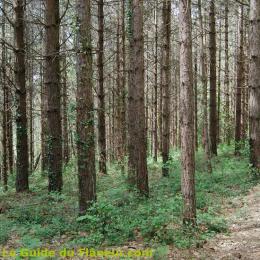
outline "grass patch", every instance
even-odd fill
[[[5,245],[10,237],[15,236],[18,245],[33,248],[52,244],[56,242],[59,246],[73,247],[80,246],[96,247],[120,246],[136,240],[143,245],[159,247],[158,256],[164,255],[168,245],[172,244],[180,248],[188,248],[198,244],[217,233],[227,231],[227,226],[221,214],[223,201],[229,201],[232,197],[244,194],[256,183],[251,177],[249,172],[247,154],[242,154],[239,158],[233,157],[233,147],[221,146],[219,150],[219,156],[213,159],[213,173],[209,174],[205,171],[206,167],[203,151],[198,152],[196,158],[196,183],[197,205],[197,219],[198,225],[195,229],[189,228],[183,228],[181,219],[182,211],[182,203],[180,177],[181,171],[179,151],[171,151],[171,159],[167,165],[170,170],[170,176],[166,178],[161,176],[162,161],[155,163],[152,159],[148,158],[150,184],[150,195],[148,199],[141,198],[134,192],[129,192],[126,183],[126,175],[122,174],[120,167],[116,165],[111,165],[107,176],[98,176],[98,202],[91,207],[86,216],[78,218],[77,213],[77,178],[73,160],[64,171],[64,194],[48,194],[46,188],[46,178],[39,173],[34,173],[31,177],[31,192],[23,195],[17,194],[11,189],[5,194],[0,192],[0,200],[8,203],[7,209],[0,217],[0,245]],[[13,187],[13,179],[11,179],[9,185]]]

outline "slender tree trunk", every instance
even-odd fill
[[[244,45],[244,41],[243,20],[243,6],[241,6],[240,22],[239,29],[239,49],[237,59],[237,75],[236,102],[236,115],[235,136],[235,155],[239,155],[240,154],[241,144],[241,132],[242,128],[241,121],[242,117],[241,108],[242,108],[241,104],[242,98],[241,100],[242,94],[242,88],[244,88]]]
[[[8,187],[7,183],[8,179],[7,154],[7,121],[6,117],[7,113],[7,105],[6,107],[7,99],[7,94],[8,88],[7,90],[6,73],[6,47],[4,41],[2,41],[1,48],[2,46],[1,59],[1,82],[3,94],[3,98],[2,119],[3,120],[2,127],[2,161],[1,178],[3,182],[4,191],[7,191]],[[4,40],[5,38],[6,32],[5,17],[3,14],[1,30],[2,28],[2,36]],[[2,7],[5,12],[5,1],[3,1],[3,5]]]
[[[260,24],[260,2],[256,0],[250,0],[250,21],[249,40],[250,46],[249,48],[250,52],[249,59],[250,57],[249,76],[249,86],[250,92],[249,105],[250,117],[249,115],[250,129],[250,137],[249,141],[250,145],[250,159],[253,166],[259,170],[260,170],[260,116],[260,84],[259,86],[260,78]]]
[[[222,41],[222,26],[221,19],[220,17],[219,34],[219,41],[218,58],[218,81],[217,98],[217,143],[220,143],[221,141],[221,104],[221,61],[222,45],[221,47]]]
[[[215,0],[211,0],[210,3],[210,10],[209,17],[210,21],[209,26],[209,42],[210,64],[210,119],[210,127],[209,125],[210,134],[211,152],[216,155],[217,155],[217,105],[216,76],[216,38],[215,17]]]
[[[154,16],[155,22],[155,52],[154,70],[154,160],[157,161],[158,157],[158,4],[157,0],[156,0],[155,13],[155,18]]]
[[[26,93],[26,81],[25,77],[26,73],[25,66],[25,43],[24,39],[25,31],[24,20],[25,0],[17,0],[15,8],[15,29],[16,49],[16,62],[15,67],[16,85],[17,83],[16,92],[16,124],[17,144],[16,148],[17,152],[16,173],[16,191],[20,192],[29,191],[29,182],[28,177],[29,165],[28,146],[27,123]]]
[[[90,0],[76,0],[77,23],[78,27],[77,36],[77,88],[77,138],[78,166],[79,188],[79,211],[80,215],[85,214],[87,209],[96,198],[96,185],[95,162],[95,152],[94,129],[94,115],[92,85],[92,57],[91,34],[91,4]]]
[[[126,126],[125,109],[125,93],[126,95],[125,86],[125,31],[124,18],[125,14],[124,7],[124,0],[121,4],[120,2],[118,7],[117,26],[117,51],[116,60],[117,70],[116,68],[117,73],[116,86],[117,84],[115,95],[116,104],[115,111],[115,119],[116,127],[115,125],[116,137],[116,158],[121,165],[122,173],[124,170],[124,165],[125,147],[126,129],[125,124]]]
[[[6,110],[7,116],[6,114],[7,134],[7,141],[8,159],[8,165],[9,173],[12,174],[13,172],[14,161],[13,154],[13,122],[12,103],[12,96],[11,98],[12,93],[11,88],[7,88],[6,99]]]
[[[27,41],[28,46],[27,49],[27,64],[28,68],[27,72],[28,82],[28,119],[29,127],[28,125],[29,133],[29,171],[30,175],[33,171],[34,165],[34,127],[33,123],[34,121],[33,114],[33,96],[34,92],[33,90],[34,88],[33,83],[34,67],[34,63],[32,59],[32,53],[31,46],[29,45],[32,40],[32,29],[29,25],[26,29]]]
[[[195,52],[194,67],[194,127],[195,145],[195,150],[198,151],[198,83],[198,63],[197,52],[197,48]]]
[[[163,118],[162,153],[163,164],[162,171],[163,176],[169,176],[169,171],[167,163],[169,159],[170,132],[170,81],[171,77],[170,72],[170,50],[171,28],[171,0],[164,0],[163,5],[163,11],[162,15],[163,19],[163,32],[162,39],[163,37],[162,58],[162,85],[161,87],[163,91],[163,109],[162,114]]]
[[[137,151],[135,150],[137,146],[136,142],[137,132],[137,127],[136,100],[136,91],[134,83],[134,49],[133,26],[133,0],[129,0],[128,3],[128,29],[129,51],[129,64],[128,87],[128,142],[128,182],[131,186],[135,185],[136,181],[136,177],[137,167],[136,163],[137,161]]]
[[[60,44],[59,40],[60,30],[59,4],[59,0],[46,0],[46,15],[45,19],[46,27],[45,54],[45,70],[44,85],[45,83],[44,91],[46,95],[47,103],[47,141],[47,168],[49,180],[49,185],[48,187],[49,191],[56,191],[60,192],[62,189],[62,140],[61,113],[61,98],[60,69]]]
[[[105,174],[107,173],[106,164],[106,138],[105,115],[105,104],[104,81],[104,66],[103,62],[104,52],[104,9],[103,11],[104,6],[104,2],[103,0],[99,0],[98,3],[98,56],[97,60],[98,72],[98,88],[99,86],[98,95],[99,102],[98,115],[98,134],[99,156],[99,169],[100,173]]]
[[[146,157],[147,147],[146,140],[145,117],[144,90],[144,48],[143,25],[143,0],[133,0],[130,4],[131,11],[133,16],[130,22],[130,61],[129,94],[129,109],[128,113],[129,127],[129,151],[130,171],[134,171],[132,177],[136,178],[137,189],[141,192],[140,193],[147,196],[149,192],[148,181],[148,177]]]
[[[198,0],[199,21],[200,25],[200,54],[201,74],[201,80],[203,88],[202,107],[203,105],[203,118],[204,126],[203,124],[204,139],[205,157],[207,165],[207,169],[210,174],[212,171],[211,160],[211,156],[210,141],[208,127],[208,98],[207,89],[208,91],[207,82],[207,76],[206,55],[205,50],[204,35],[204,31],[202,15],[201,4],[201,0]]]
[[[183,222],[189,224],[195,225],[196,221],[196,213],[195,190],[195,162],[194,139],[194,107],[193,84],[193,80],[192,53],[192,39],[191,32],[192,28],[191,13],[191,0],[180,0],[179,28],[180,30],[180,109],[181,141],[182,176],[182,193],[184,201],[183,216]]]
[[[68,85],[67,76],[68,78],[67,71],[67,67],[66,42],[66,30],[64,26],[63,31],[63,44],[64,48],[62,56],[62,96],[62,131],[63,149],[63,153],[62,151],[63,157],[63,161],[65,165],[68,163],[70,158],[69,153],[69,142],[68,121]]]
[[[224,77],[225,95],[224,115],[225,125],[225,140],[229,146],[230,142],[231,136],[231,130],[230,119],[231,121],[230,114],[230,98],[229,79],[229,16],[228,18],[229,12],[229,0],[226,0],[225,5],[225,73]]]

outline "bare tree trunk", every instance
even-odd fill
[[[125,97],[126,92],[125,89],[125,32],[124,15],[125,17],[124,0],[121,4],[120,2],[118,7],[117,26],[117,51],[116,60],[117,70],[116,68],[117,74],[116,85],[117,85],[115,93],[115,98],[116,104],[115,111],[115,115],[116,149],[116,158],[121,165],[122,173],[124,170],[124,160],[125,152],[126,146],[125,148],[126,132]]]
[[[28,119],[29,127],[28,125],[29,133],[29,171],[30,175],[33,171],[34,165],[34,131],[33,124],[34,120],[33,115],[33,93],[34,95],[33,88],[34,90],[33,82],[34,68],[34,64],[32,58],[32,52],[30,44],[32,41],[33,37],[32,32],[32,28],[29,26],[27,26],[26,30],[27,42],[28,46],[27,47],[27,63],[28,71],[27,69],[28,85]]]
[[[226,0],[225,5],[225,73],[224,77],[225,95],[224,115],[225,127],[225,140],[229,146],[230,142],[231,136],[231,130],[230,119],[231,121],[230,114],[230,98],[229,79],[229,17],[228,19],[229,11],[229,0]]]
[[[244,88],[244,78],[245,80],[244,73],[244,41],[243,20],[243,6],[241,5],[240,23],[239,28],[239,49],[237,59],[237,79],[236,100],[236,115],[235,136],[235,155],[239,155],[240,154],[241,144],[241,132],[242,128],[241,121],[242,117],[241,108],[241,104],[242,98],[241,100],[242,92],[242,88]]]
[[[12,93],[11,88],[7,88],[6,99],[6,107],[7,113],[6,117],[7,131],[7,141],[8,159],[8,165],[9,173],[12,174],[13,172],[14,161],[13,154],[13,122],[12,103],[12,96],[11,98]]]
[[[180,30],[180,113],[181,135],[181,142],[182,176],[182,193],[184,201],[183,216],[183,222],[189,224],[195,225],[196,221],[196,213],[195,190],[195,162],[194,139],[194,106],[193,85],[193,81],[192,52],[192,41],[191,32],[192,28],[191,13],[191,0],[180,0],[179,28]]]
[[[91,34],[91,7],[90,0],[76,0],[77,22],[78,26],[77,37],[77,85],[77,138],[78,166],[79,188],[79,212],[81,215],[86,213],[86,211],[92,202],[96,200],[96,185],[95,162],[95,152],[94,129],[94,115],[92,85],[92,57]]]
[[[215,0],[211,0],[210,3],[210,10],[209,17],[210,21],[209,26],[209,41],[210,63],[210,119],[210,127],[209,125],[210,134],[211,152],[216,155],[217,155],[217,103],[216,96],[217,98],[216,83],[216,38],[215,17]]]
[[[68,163],[70,158],[69,153],[69,142],[68,121],[68,95],[67,68],[66,43],[66,38],[67,40],[66,34],[66,30],[64,26],[63,31],[63,45],[64,51],[62,55],[62,96],[62,130],[63,150],[62,154],[63,156],[63,161],[65,165]]]
[[[136,142],[137,132],[137,125],[136,102],[136,87],[134,84],[134,49],[133,26],[133,0],[128,0],[128,29],[129,51],[129,64],[128,87],[128,142],[128,182],[131,186],[135,185],[136,181],[136,177],[137,167],[136,163],[137,161],[137,151],[135,150],[137,146]]]
[[[24,39],[25,31],[24,20],[25,0],[17,0],[17,4],[15,7],[15,29],[16,49],[16,57],[15,72],[17,88],[16,89],[16,124],[17,144],[16,148],[17,152],[16,173],[16,192],[24,192],[29,190],[29,182],[28,178],[29,170],[28,142],[27,127],[27,119],[26,96],[26,81],[25,77],[26,73],[25,66],[25,43]]]
[[[260,25],[260,2],[256,0],[250,0],[250,25],[249,36],[250,48],[249,46],[250,53],[249,82],[250,93],[249,104],[249,108],[250,114],[249,118],[250,124],[250,137],[249,141],[250,145],[250,159],[253,166],[259,170],[260,168],[260,116],[260,84],[259,86],[260,78]]]
[[[204,35],[203,37],[204,31],[202,15],[201,4],[201,0],[198,0],[199,19],[200,27],[200,54],[201,74],[201,80],[203,88],[203,95],[202,99],[203,111],[203,118],[204,126],[203,124],[204,139],[205,157],[207,164],[207,169],[210,174],[212,171],[211,160],[211,156],[210,141],[208,127],[208,107],[207,80],[207,76],[206,55],[205,50]]]
[[[45,56],[45,71],[44,83],[45,85],[44,90],[47,100],[47,141],[47,168],[49,180],[49,185],[48,187],[49,191],[62,191],[62,138],[61,115],[61,95],[60,72],[60,44],[59,40],[60,28],[59,5],[59,0],[46,0],[46,15],[45,19],[46,27]]]
[[[147,196],[149,192],[148,181],[148,177],[146,157],[147,148],[146,140],[145,117],[144,90],[144,48],[143,25],[143,0],[133,0],[130,4],[130,10],[132,13],[132,18],[130,22],[130,59],[129,92],[128,120],[129,128],[129,160],[130,172],[132,172],[130,178],[130,184],[136,178],[137,189],[141,192],[140,193]]]
[[[155,51],[154,56],[155,54],[154,69],[154,114],[154,160],[157,161],[158,157],[158,1],[156,0],[155,12],[154,16],[155,28]]]
[[[222,45],[221,47],[222,39],[222,26],[221,19],[220,17],[219,34],[219,41],[218,58],[218,81],[217,98],[217,143],[220,143],[221,141],[221,120],[220,115],[221,117],[221,61]]]
[[[198,151],[198,63],[197,52],[197,48],[195,52],[194,67],[194,127],[195,145],[195,150]]]
[[[3,120],[2,127],[2,161],[1,178],[3,182],[4,191],[7,191],[8,187],[7,183],[8,179],[7,154],[7,104],[6,106],[7,100],[7,94],[8,88],[7,90],[6,73],[6,47],[4,41],[2,41],[1,48],[2,46],[1,59],[1,82],[3,94],[3,98],[2,119]],[[3,14],[1,30],[2,28],[2,36],[4,40],[5,38],[6,32],[5,17]],[[5,1],[3,1],[3,5],[2,7],[5,12]]]
[[[98,133],[99,155],[99,169],[100,173],[105,174],[107,173],[106,164],[106,138],[105,115],[105,105],[104,82],[104,66],[103,62],[104,52],[104,9],[103,11],[104,6],[104,2],[103,0],[99,0],[98,3],[98,56],[97,60],[98,72],[98,88],[99,86],[98,93],[99,104],[98,111]]]
[[[162,79],[161,83],[162,83],[161,87],[163,91],[163,109],[162,114],[163,118],[162,141],[162,155],[163,163],[162,172],[163,176],[169,176],[169,171],[167,163],[169,159],[170,132],[170,82],[171,78],[170,71],[170,49],[171,27],[171,0],[164,0],[163,5],[162,18],[163,16],[163,30],[162,28],[163,33],[162,37],[163,39],[162,54]]]

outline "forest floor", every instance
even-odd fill
[[[229,224],[229,234],[219,234],[213,239],[204,244],[202,248],[197,250],[193,248],[186,250],[171,250],[168,259],[210,259],[215,260],[219,259],[224,260],[237,260],[235,259],[253,260],[260,259],[260,185],[253,187],[247,196],[234,198],[231,205],[226,208],[226,218]]]
[[[30,192],[25,194],[16,194],[14,189],[15,185],[15,174],[9,177],[9,192],[0,191],[0,260],[22,259],[49,260],[65,259],[58,257],[60,251],[65,248],[75,250],[76,255],[67,259],[90,259],[86,257],[79,257],[77,253],[80,248],[93,248],[97,250],[106,250],[119,249],[124,251],[142,249],[153,249],[153,260],[186,259],[260,259],[260,191],[259,178],[255,178],[249,167],[247,147],[239,157],[234,156],[234,147],[222,145],[219,149],[219,155],[212,160],[213,172],[208,175],[206,168],[205,155],[201,149],[196,155],[196,187],[197,209],[197,228],[182,227],[182,218],[181,174],[180,151],[171,151],[171,159],[168,164],[171,175],[167,178],[161,176],[162,161],[154,162],[153,158],[148,158],[150,189],[150,195],[149,199],[142,198],[134,191],[129,192],[129,188],[126,184],[127,175],[121,172],[121,166],[114,163],[109,166],[109,175],[98,175],[97,188],[98,202],[91,207],[85,216],[78,218],[78,200],[77,179],[75,158],[64,170],[64,188],[62,194],[50,193],[46,191],[48,177],[40,172],[36,172],[30,176]],[[39,248],[53,250],[58,254],[53,258],[39,257],[27,258],[21,257],[21,249],[35,250]],[[14,250],[16,257],[2,257],[4,248],[8,251]],[[129,257],[124,259],[138,259]]]

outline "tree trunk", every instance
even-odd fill
[[[221,113],[221,61],[222,45],[221,47],[222,41],[222,26],[221,19],[220,17],[219,34],[219,41],[218,58],[218,81],[217,98],[217,143],[218,145],[221,141],[221,117],[220,119]]]
[[[195,52],[194,65],[194,127],[195,145],[195,150],[198,151],[198,63],[197,52],[197,48]]]
[[[229,20],[228,16],[229,12],[229,0],[226,0],[225,5],[225,70],[224,80],[225,94],[225,100],[224,111],[225,131],[225,140],[229,146],[231,139],[231,130],[230,119],[231,121],[230,112],[230,98],[229,79]]]
[[[60,45],[59,40],[60,28],[59,5],[59,0],[46,0],[46,15],[45,19],[46,27],[45,61],[44,94],[46,94],[47,103],[47,107],[46,111],[47,115],[47,148],[47,168],[49,180],[49,185],[48,187],[49,191],[56,191],[60,192],[62,189],[62,139],[61,116],[61,98],[60,69]]]
[[[216,90],[216,38],[215,17],[215,0],[211,0],[210,3],[210,10],[209,17],[210,21],[209,26],[209,43],[210,65],[210,119],[210,127],[209,125],[210,134],[211,152],[216,155],[217,155],[217,104],[216,99],[217,95]]]
[[[7,94],[8,88],[7,90],[6,73],[6,47],[4,41],[2,41],[1,64],[1,82],[3,94],[3,99],[2,120],[3,120],[2,127],[2,161],[1,178],[3,182],[4,191],[7,191],[8,187],[7,183],[8,179],[7,154],[7,121],[6,123],[7,107],[6,105],[7,101]],[[5,17],[3,14],[2,23],[2,27],[1,25],[3,39],[5,39],[6,32]],[[2,7],[4,11],[5,9],[5,1],[3,1],[3,5]]]
[[[148,181],[148,177],[146,157],[146,150],[147,146],[146,141],[145,116],[144,91],[144,48],[143,25],[143,0],[133,0],[130,6],[132,14],[132,18],[130,22],[131,27],[130,34],[130,64],[129,87],[129,107],[128,115],[129,125],[129,160],[130,172],[133,173],[131,183],[136,178],[137,189],[141,192],[140,193],[147,196],[149,192]]]
[[[25,31],[24,20],[25,0],[17,0],[15,8],[15,30],[14,30],[16,42],[16,62],[15,67],[16,85],[16,124],[17,144],[16,148],[17,152],[16,173],[16,192],[24,192],[29,190],[29,182],[28,177],[29,165],[28,146],[27,123],[26,93],[25,60],[25,43],[24,39]]]
[[[65,165],[68,163],[70,158],[69,153],[69,142],[68,121],[68,85],[67,76],[68,78],[67,72],[67,68],[66,41],[67,37],[66,36],[66,30],[64,26],[63,31],[63,40],[64,52],[62,56],[62,67],[63,65],[62,72],[62,99],[62,131],[63,149],[63,153],[62,151],[63,157],[63,161]]]
[[[122,172],[124,171],[124,164],[125,148],[126,132],[125,101],[125,93],[126,95],[125,86],[125,29],[124,18],[125,14],[124,1],[118,5],[117,26],[117,43],[116,66],[117,76],[116,80],[115,103],[116,104],[115,111],[115,127],[116,137],[115,135],[116,141],[116,160],[120,163]]]
[[[103,62],[104,52],[104,9],[103,11],[104,6],[104,2],[103,0],[99,0],[98,3],[98,55],[97,59],[98,73],[98,97],[99,101],[98,114],[98,134],[99,156],[99,169],[100,173],[105,174],[107,173],[106,164],[106,137],[105,114],[105,105],[104,82],[104,66]]]
[[[249,82],[250,95],[249,102],[249,108],[250,114],[249,118],[250,126],[250,140],[249,138],[250,146],[250,157],[252,165],[260,171],[260,115],[260,84],[259,86],[260,78],[260,25],[260,2],[256,0],[251,0],[250,5],[250,22],[249,39],[250,45],[249,49],[250,51]]]
[[[157,163],[158,155],[158,1],[156,0],[155,12],[155,16],[154,20],[155,24],[155,52],[154,70],[154,114],[154,159]]]
[[[242,94],[242,88],[244,88],[244,78],[245,80],[244,73],[244,41],[243,20],[243,6],[241,5],[240,23],[239,28],[239,49],[237,59],[237,71],[236,102],[236,114],[235,135],[235,155],[239,155],[240,154],[241,144],[241,132],[242,128],[241,121],[242,117],[241,108],[242,108],[241,104],[242,98],[241,100]]]
[[[192,28],[191,13],[191,0],[180,0],[179,28],[180,32],[180,113],[181,135],[181,149],[182,171],[182,184],[181,184],[184,203],[183,210],[183,222],[189,224],[195,225],[196,221],[195,185],[195,162],[194,139],[194,107],[193,84],[193,80],[192,53],[192,39],[191,32]]]
[[[135,65],[134,56],[134,49],[133,26],[133,0],[128,0],[128,11],[127,9],[128,16],[128,27],[129,53],[129,69],[128,80],[128,120],[127,125],[128,123],[128,158],[128,183],[132,186],[136,184],[137,160],[137,151],[135,150],[137,146],[136,141],[137,143],[137,119],[138,117],[136,113],[136,87],[134,84],[134,63]]]
[[[163,118],[162,152],[162,157],[163,161],[162,172],[163,176],[169,176],[169,171],[167,163],[169,159],[170,132],[170,81],[171,77],[170,72],[170,51],[171,29],[171,0],[164,0],[163,5],[163,9],[162,13],[163,21],[162,36],[163,40],[162,53],[162,83],[161,87],[163,91],[163,109],[162,114]]]
[[[94,119],[94,115],[92,85],[92,57],[91,34],[91,9],[90,0],[76,0],[77,22],[78,26],[77,37],[77,72],[77,123],[76,121],[77,129],[77,146],[79,187],[79,211],[80,215],[85,214],[87,209],[96,198],[96,185],[95,162]]]
[[[200,54],[201,74],[201,79],[203,90],[202,104],[203,108],[203,120],[204,124],[203,127],[205,155],[205,157],[207,165],[207,170],[210,174],[212,172],[211,159],[210,141],[209,137],[208,124],[208,108],[207,79],[207,74],[206,57],[204,39],[204,31],[202,15],[201,4],[201,0],[198,0],[199,21],[200,25]]]

